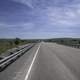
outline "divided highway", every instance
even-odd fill
[[[37,44],[32,48],[28,51],[22,56],[6,68],[4,71],[0,72],[0,80],[80,80],[80,49],[77,49],[61,45],[59,45],[55,43],[46,43],[42,42]]]

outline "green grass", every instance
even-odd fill
[[[22,45],[29,43],[35,43],[37,41],[35,40],[22,40],[18,38],[14,39],[0,39],[0,54],[1,54],[12,48]]]
[[[80,44],[80,38],[56,38],[52,39],[45,40],[48,42],[55,42],[59,44],[68,45],[75,45]]]
[[[6,41],[2,40],[0,42],[0,54],[1,54],[8,50],[9,49],[16,47],[20,45],[23,45],[25,43],[19,43],[17,46],[14,42],[14,40],[10,41],[4,40]]]
[[[6,42],[0,42],[0,54],[1,54],[9,49],[14,48],[12,47],[16,47],[16,45],[12,45],[8,43],[10,42],[4,41]]]

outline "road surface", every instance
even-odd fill
[[[30,50],[27,52],[21,57],[13,63],[7,67],[4,71],[0,72],[0,80],[80,80],[80,50],[78,49],[73,48],[65,46],[59,45],[55,43],[47,43],[41,42],[43,43],[40,43],[35,46]]]

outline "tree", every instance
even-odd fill
[[[14,43],[16,44],[14,45],[19,45],[21,40],[18,38],[16,38]]]
[[[80,40],[78,43],[80,44]]]

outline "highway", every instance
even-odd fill
[[[80,80],[80,49],[73,48],[61,45],[59,45],[55,43],[48,43],[42,42],[35,45],[35,46],[28,51],[22,56],[3,70],[4,71],[0,72],[0,80]]]

